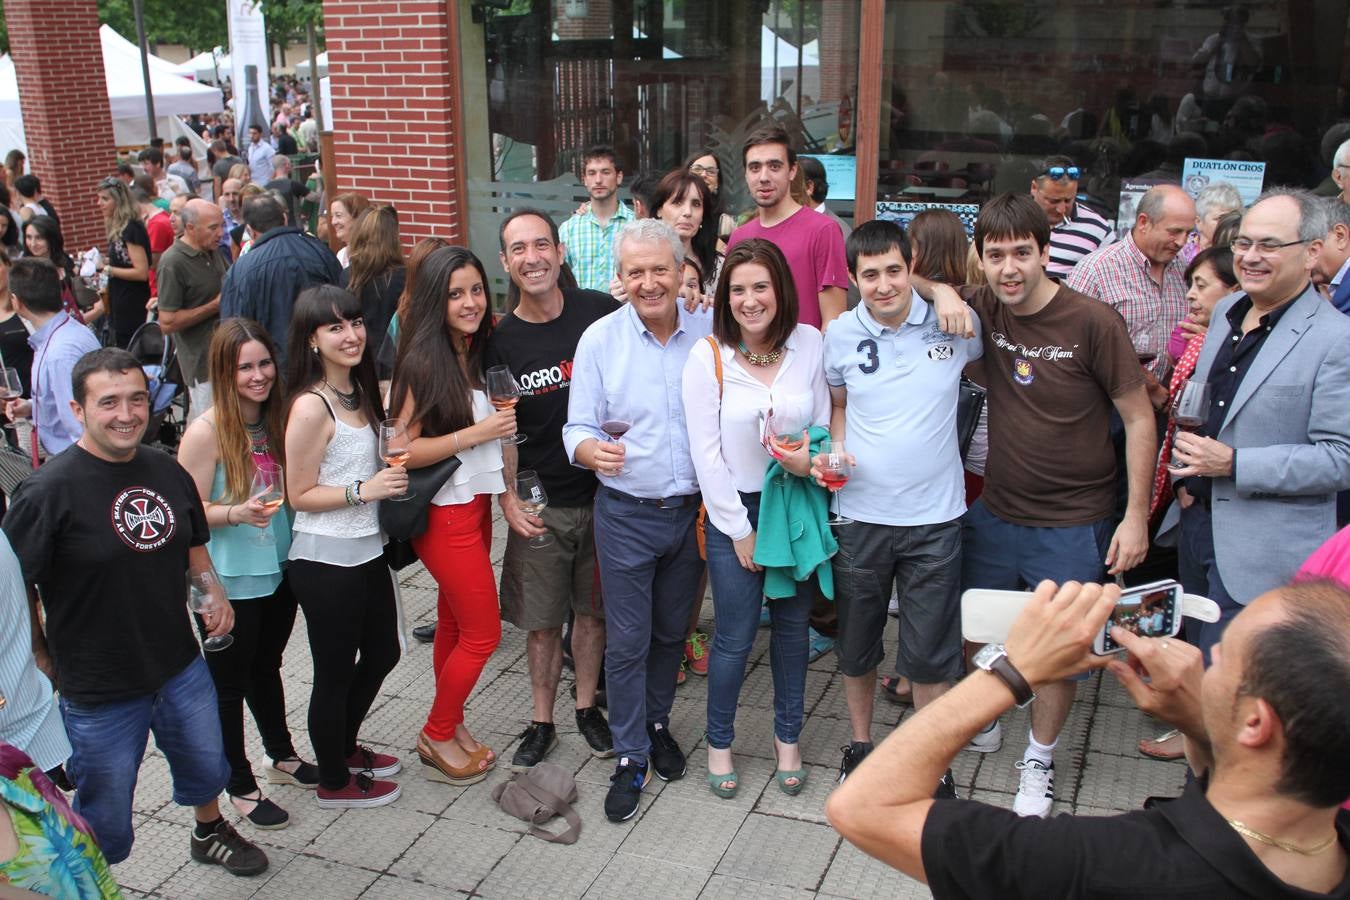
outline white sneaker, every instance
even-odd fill
[[[988,728],[980,732],[963,749],[978,753],[994,753],[1001,749],[1003,741],[1001,725],[1000,721],[996,719]]]
[[[888,615],[891,617],[899,617],[899,602],[898,593],[893,593],[890,598],[888,606]]]
[[[1014,812],[1021,816],[1035,816],[1046,818],[1050,813],[1053,803],[1053,763],[1047,768],[1035,760],[1028,762],[1019,760],[1015,765],[1021,772],[1018,792],[1015,797],[1013,808]]]

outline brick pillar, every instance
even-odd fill
[[[95,0],[4,0],[4,11],[17,77],[30,171],[40,179],[44,193],[60,215],[65,245],[71,254],[106,243],[105,229],[94,200],[95,183],[115,170],[115,150]]]
[[[405,246],[430,235],[460,243],[467,240],[466,210],[458,140],[460,79],[457,17],[450,20],[456,0],[394,0],[374,5],[364,0],[325,0],[323,5],[331,84],[337,191],[355,191],[378,203],[389,203],[397,208]]]

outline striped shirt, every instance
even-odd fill
[[[62,764],[70,757],[71,750],[50,681],[36,666],[32,652],[30,610],[27,589],[19,562],[7,538],[0,533],[0,695],[6,700],[0,708],[0,740],[21,750],[46,772]]]
[[[591,211],[570,217],[559,229],[559,236],[566,249],[565,261],[569,264],[580,288],[609,293],[610,282],[614,275],[614,264],[612,250],[614,239],[621,227],[635,218],[631,209],[621,201],[617,210],[605,226],[601,226]]]
[[[1076,265],[1065,283],[1072,289],[1106,302],[1124,317],[1137,354],[1156,357],[1147,367],[1161,380],[1165,377],[1167,366],[1166,345],[1173,330],[1188,310],[1186,298],[1187,289],[1183,277],[1184,265],[1178,257],[1169,262],[1163,271],[1161,284],[1155,281],[1149,271],[1150,263],[1128,233],[1124,240],[1102,247],[1086,256]]]
[[[1112,230],[1104,218],[1081,203],[1075,202],[1071,214],[1051,229],[1050,240],[1050,260],[1046,270],[1053,277],[1060,280],[1066,278],[1079,260],[1100,247],[1112,243],[1114,236]]]

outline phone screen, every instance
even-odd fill
[[[1142,637],[1165,637],[1176,633],[1177,604],[1180,592],[1175,585],[1153,587],[1123,593],[1106,624],[1102,644],[1104,654],[1112,652],[1122,648],[1111,637],[1110,630],[1112,626],[1118,626]]]

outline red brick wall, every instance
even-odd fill
[[[332,96],[336,186],[339,191],[356,191],[379,203],[389,203],[397,208],[405,246],[431,235],[458,242],[465,239],[465,204],[457,184],[454,109],[458,109],[459,74],[451,70],[449,10],[456,0],[395,0],[376,4],[363,0],[324,0],[324,12]]]
[[[106,244],[105,230],[94,200],[95,183],[115,170],[115,150],[100,41],[95,0],[4,0],[4,12],[15,66],[31,172],[39,177],[44,193],[59,213],[66,246],[71,253]]]

